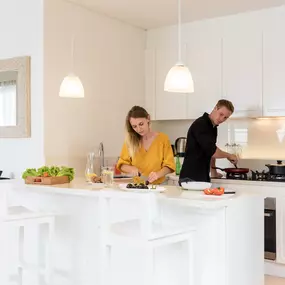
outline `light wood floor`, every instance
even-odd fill
[[[280,278],[269,276],[266,275],[265,278],[265,285],[285,285],[285,279],[281,278]]]

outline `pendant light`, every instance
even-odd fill
[[[180,0],[178,0],[178,61],[175,66],[172,67],[169,71],[166,77],[164,84],[164,90],[168,92],[185,93],[193,93],[194,91],[194,85],[193,81],[192,76],[187,66],[184,65],[181,60],[181,9]]]
[[[69,75],[64,78],[60,86],[59,96],[65,98],[84,98],[84,89],[80,79],[75,74],[71,73]],[[72,72],[74,69],[74,37],[73,35],[72,42]]]

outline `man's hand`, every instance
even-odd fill
[[[238,157],[236,155],[232,154],[228,154],[227,160],[228,159],[232,164],[236,165],[238,161]]]

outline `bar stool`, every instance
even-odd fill
[[[144,250],[144,262],[145,266],[144,285],[154,285],[155,261],[155,249],[164,246],[181,242],[187,242],[188,253],[188,263],[187,272],[189,285],[194,285],[194,254],[193,245],[195,228],[190,226],[182,227],[177,227],[174,225],[168,225],[161,222],[154,222],[152,214],[153,212],[153,202],[156,194],[152,193],[129,193],[125,195],[125,199],[135,200],[140,202],[141,210],[141,216],[137,219],[128,220],[114,223],[110,220],[111,204],[111,200],[116,198],[115,192],[111,193],[104,192],[100,199],[100,220],[101,242],[101,285],[111,285],[110,279],[111,265],[112,247],[116,246],[121,247],[136,247]],[[120,192],[120,196],[116,196],[121,199],[124,194]]]
[[[34,212],[22,206],[16,206],[12,207],[7,207],[6,213],[3,213],[3,207],[1,212],[0,221],[0,284],[10,285],[11,279],[10,269],[17,267],[16,284],[22,285],[23,284],[23,272],[26,271],[36,275],[37,279],[36,285],[44,284],[47,285],[52,285],[52,247],[54,232],[54,215],[48,213]],[[33,264],[26,262],[27,253],[24,249],[25,234],[27,226],[28,227],[36,229],[40,236],[42,225],[47,225],[47,234],[43,237],[44,247],[43,256],[39,256],[37,262]],[[16,264],[11,264],[7,261],[12,247],[17,249],[17,259]],[[17,232],[17,244],[12,244],[10,237],[11,232]],[[1,201],[1,206],[3,206],[3,201]]]

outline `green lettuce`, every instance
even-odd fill
[[[22,178],[25,179],[29,176],[53,177],[60,176],[66,176],[70,179],[68,180],[71,181],[73,180],[75,175],[75,171],[74,168],[72,168],[64,166],[60,167],[56,166],[47,167],[49,166],[43,166],[37,169],[33,168],[29,168],[24,171],[22,175]]]
[[[29,176],[39,176],[39,174],[35,168],[28,168],[24,173],[23,171],[22,178],[25,179]]]

